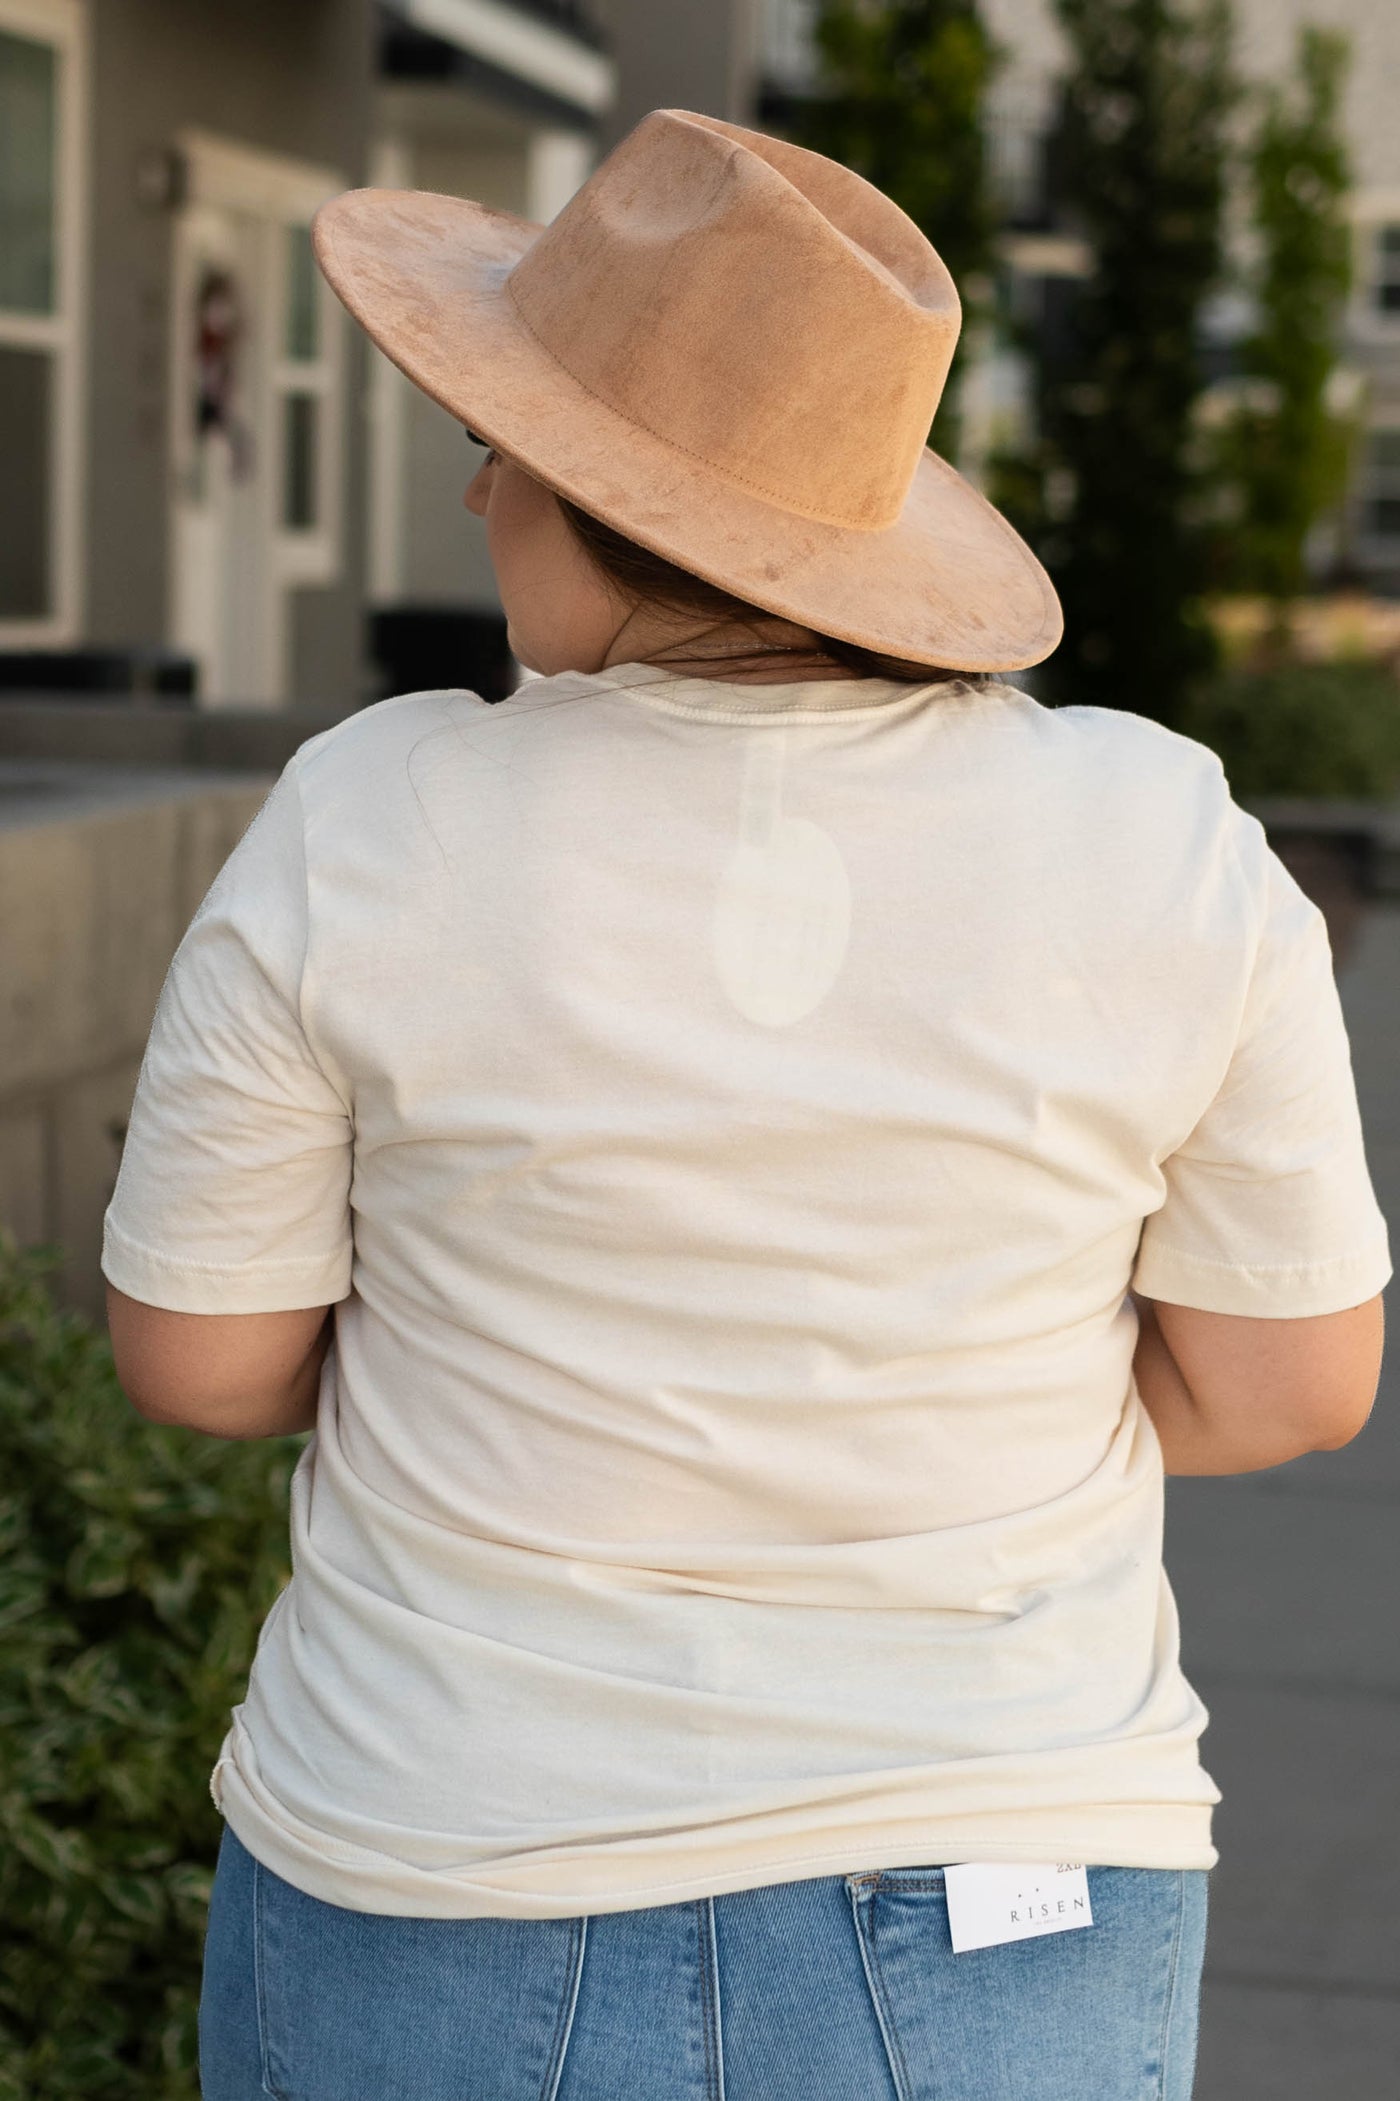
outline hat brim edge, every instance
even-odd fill
[[[421,391],[547,485],[649,550],[756,606],[858,646],[935,668],[992,673],[1027,669],[1050,656],[1064,632],[1058,596],[1039,559],[1003,514],[931,447],[922,454],[901,518],[889,527],[866,531],[802,519],[731,481],[590,393],[529,331],[504,286],[510,270],[544,229],[530,220],[468,200],[415,191],[362,189],[343,192],[320,208],[311,226],[315,258],[332,289],[373,342]]]

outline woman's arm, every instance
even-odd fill
[[[1333,1314],[1286,1319],[1218,1314],[1130,1295],[1141,1320],[1133,1367],[1138,1392],[1158,1434],[1169,1475],[1220,1475],[1271,1468],[1312,1451],[1338,1449],[1358,1434],[1368,1418],[1377,1388],[1384,1341],[1383,1303],[1379,1295],[1357,1307]]]
[[[268,1313],[225,1315],[192,1314],[152,1307],[107,1285],[109,1329],[118,1378],[133,1407],[150,1421],[194,1428],[214,1436],[238,1440],[295,1434],[314,1429],[321,1368],[334,1331],[334,1309],[326,1306]]]

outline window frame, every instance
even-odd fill
[[[1388,351],[1400,335],[1400,306],[1388,310],[1381,305],[1380,289],[1383,282],[1400,283],[1400,258],[1396,263],[1394,276],[1389,268],[1383,271],[1384,235],[1391,230],[1400,231],[1400,189],[1359,190],[1352,203],[1351,210],[1355,245],[1353,279],[1347,330],[1359,344],[1385,345]]]
[[[0,619],[0,650],[71,646],[81,634],[86,575],[83,533],[86,456],[87,217],[89,78],[87,0],[0,0],[0,31],[50,46],[56,55],[54,236],[57,250],[54,311],[46,316],[0,308],[0,347],[48,351],[53,364],[49,402],[48,613]]]
[[[1395,219],[1376,223],[1372,231],[1372,267],[1370,286],[1372,311],[1385,325],[1400,326],[1400,215]],[[1382,295],[1385,290],[1393,287],[1397,295],[1394,304],[1387,304]],[[1387,243],[1387,236],[1393,236],[1393,242]]]
[[[279,218],[277,250],[269,266],[280,279],[272,308],[279,320],[276,349],[269,360],[268,381],[275,404],[269,428],[276,431],[276,471],[274,489],[273,543],[275,572],[284,586],[328,584],[338,581],[342,565],[341,532],[343,504],[344,310],[319,269],[314,270],[312,284],[316,316],[317,352],[313,358],[294,358],[288,354],[285,325],[288,311],[287,235],[295,228],[308,226],[311,215],[303,197],[289,197],[290,215]],[[288,402],[293,395],[316,402],[314,466],[314,522],[304,527],[289,526],[284,517],[284,501],[289,465],[287,456]]]
[[[1356,485],[1358,553],[1367,566],[1389,568],[1400,566],[1400,527],[1393,533],[1372,530],[1368,521],[1368,506],[1380,496],[1400,498],[1400,457],[1394,467],[1376,474],[1369,463],[1369,441],[1377,436],[1386,435],[1394,438],[1400,448],[1400,409],[1381,415],[1367,426],[1362,438],[1361,459]]]

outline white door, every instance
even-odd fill
[[[237,142],[194,131],[179,134],[188,169],[188,201],[175,220],[172,277],[170,580],[170,642],[198,659],[201,702],[271,705],[290,697],[289,634],[292,591],[336,583],[342,572],[343,313],[314,266],[308,226],[318,204],[344,186],[336,172],[254,151]]]
[[[269,222],[228,208],[196,204],[177,221],[174,280],[174,483],[172,509],[172,642],[198,659],[202,701],[268,703],[282,697],[282,592],[274,570],[272,484],[277,443],[269,375]]]

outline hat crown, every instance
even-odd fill
[[[960,304],[947,268],[911,220],[883,194],[844,167],[802,148],[686,111],[659,110],[647,117],[614,149],[509,272],[504,286],[522,322],[552,358],[597,400],[719,477],[799,517],[858,530],[890,527],[901,515],[944,386],[960,328]]]

